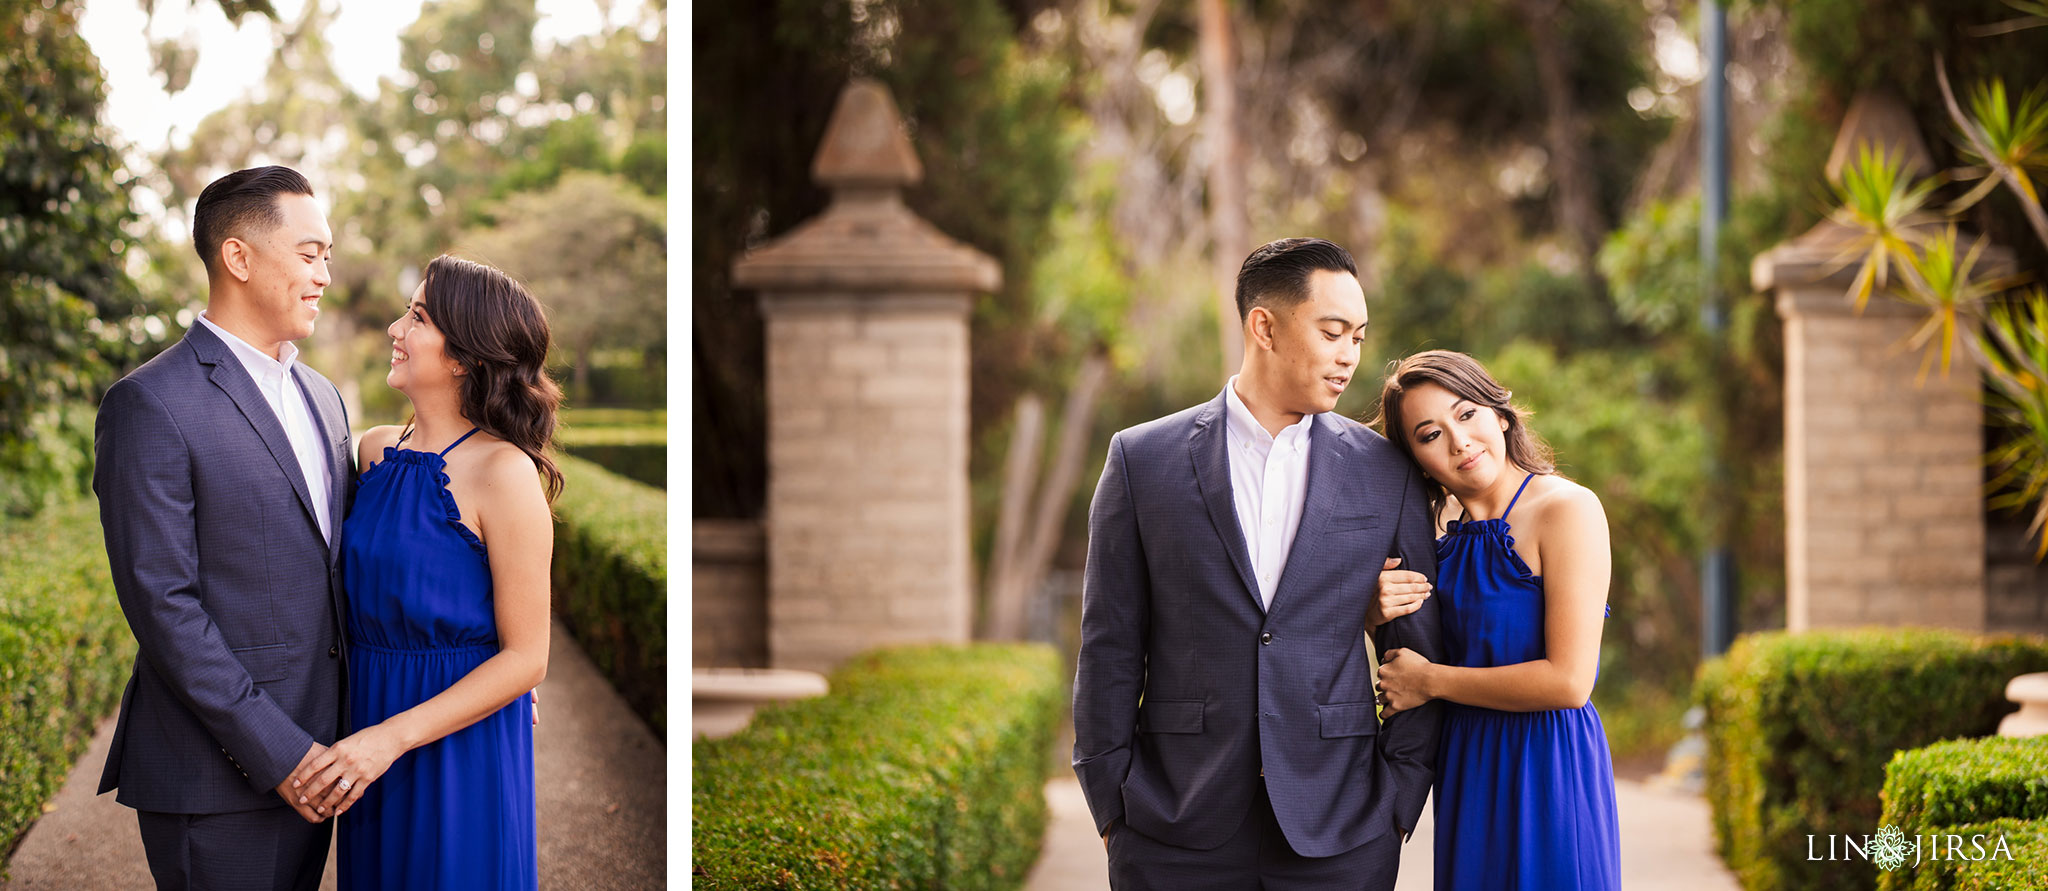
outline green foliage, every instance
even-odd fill
[[[592,463],[566,455],[555,456],[567,482],[554,508],[557,517],[552,576],[555,613],[625,700],[648,723],[658,737],[665,738],[667,641],[666,497],[663,491],[613,474]]]
[[[1926,834],[1958,837],[1958,841],[1921,839],[1922,845],[1943,845],[1942,859],[1923,859],[1911,870],[1895,870],[1880,876],[1880,889],[1910,889],[1914,891],[2010,891],[2048,887],[2048,827],[2048,820],[2004,818],[1978,823],[1931,827]],[[1996,853],[1996,844],[2001,838],[2011,859]]]
[[[1973,823],[1999,818],[2048,819],[2048,736],[2024,739],[1992,737],[1983,739],[1953,740],[1897,753],[1887,765],[1883,794],[1883,823],[1900,827],[1908,835],[1930,831],[1934,827]]]
[[[1981,856],[1969,847],[1974,840],[1990,850],[2002,836],[2013,859],[1975,862],[1946,858],[1947,840],[1942,840],[1944,859],[1932,859],[1933,852],[1923,850],[1918,866],[1910,870],[1895,870],[1880,874],[1878,888],[1890,890],[1946,891],[1950,889],[2048,887],[2048,807],[2048,738],[2015,739],[1995,737],[1981,740],[1956,740],[1898,753],[1886,767],[1883,824],[1898,827],[1907,835],[1959,836],[1966,856]]]
[[[2032,504],[2034,511],[2026,533],[2037,537],[2036,561],[2048,555],[2048,466],[2048,292],[2036,287],[2025,299],[1993,307],[1985,325],[1993,348],[1986,350],[1985,360],[1990,367],[1988,409],[1994,423],[2025,433],[1994,447],[1987,457],[1995,475],[1988,487],[1997,493],[1987,502],[1995,509],[2020,509]]]
[[[666,263],[666,226],[664,206],[617,176],[572,169],[542,192],[517,192],[483,212],[488,225],[466,232],[458,246],[523,281],[548,310],[553,338],[574,358],[577,382],[581,382],[597,346],[636,350],[652,349],[665,341]]]
[[[95,500],[88,498],[53,507],[34,521],[0,518],[0,664],[0,862],[5,858],[63,783],[72,765],[85,751],[99,722],[117,706],[136,647],[114,598]]]
[[[75,488],[60,468],[81,458],[71,439],[54,432],[62,424],[53,407],[66,400],[90,400],[117,376],[122,364],[148,356],[167,333],[160,307],[144,299],[124,270],[138,225],[128,203],[129,176],[121,166],[118,143],[98,121],[105,91],[99,64],[78,30],[78,3],[66,2],[0,4],[0,77],[9,87],[0,93],[0,481],[0,512],[23,515]],[[100,323],[134,319],[134,325]]]
[[[1874,291],[1886,290],[1892,269],[1910,265],[1915,255],[1914,248],[1925,241],[1920,228],[1935,218],[1926,208],[1940,182],[1932,178],[1916,180],[1904,171],[1904,153],[1891,154],[1882,146],[1860,146],[1857,161],[1844,171],[1842,182],[1833,187],[1840,206],[1831,218],[1861,234],[1844,250],[1845,255],[1862,255],[1862,261],[1849,292],[1860,312]]]
[[[830,695],[761,710],[748,728],[729,738],[694,743],[692,774],[692,856],[695,888],[924,888],[1003,889],[1019,887],[1037,855],[1046,817],[1043,764],[1062,713],[1065,684],[1058,655],[1047,645],[973,645],[888,648],[858,656],[832,674]]]
[[[2014,675],[2048,669],[2048,639],[1914,629],[1748,635],[1699,671],[1694,694],[1708,711],[1707,791],[1720,855],[1749,891],[1869,888],[1877,872],[1868,862],[1808,862],[1806,836],[1872,833],[1880,824],[1880,792],[1892,754],[1945,739],[1989,735],[2010,707],[2002,691]]]

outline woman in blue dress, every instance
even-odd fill
[[[1407,649],[1390,650],[1381,669],[1382,702],[1389,714],[1438,699],[1445,702],[1435,790],[1435,888],[1440,889],[1619,889],[1619,841],[1611,757],[1599,716],[1591,703],[1610,576],[1609,533],[1600,500],[1592,491],[1556,474],[1549,452],[1502,387],[1471,356],[1431,350],[1399,362],[1383,386],[1379,423],[1386,436],[1422,468],[1439,518],[1453,497],[1459,510],[1438,542],[1438,578],[1445,661],[1438,665]],[[1387,566],[1367,620],[1375,624],[1413,611],[1432,591],[1425,576]]]
[[[551,503],[563,478],[547,454],[561,392],[542,371],[550,336],[541,306],[522,286],[492,267],[444,256],[431,262],[402,316],[387,329],[393,345],[387,382],[407,396],[414,410],[411,425],[375,427],[360,438],[360,487],[343,529],[343,573],[347,599],[349,735],[293,774],[306,801],[339,818],[339,886],[344,889],[535,889],[538,884],[531,703],[526,695],[546,674],[550,625]]]

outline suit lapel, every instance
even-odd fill
[[[1236,512],[1227,452],[1228,442],[1224,420],[1224,396],[1220,396],[1197,414],[1194,429],[1190,436],[1190,445],[1198,486],[1215,528],[1247,594],[1262,613],[1265,609],[1251,570],[1246,542]]]
[[[1278,609],[1293,586],[1288,583],[1303,576],[1300,567],[1308,566],[1315,557],[1342,488],[1338,482],[1348,470],[1348,460],[1351,444],[1345,428],[1326,417],[1319,415],[1309,434],[1309,457],[1305,485],[1306,490],[1303,514],[1288,552],[1288,558],[1280,576],[1273,600],[1273,608]]]
[[[345,448],[336,447],[346,438],[336,405],[331,402],[331,394],[311,385],[308,379],[310,373],[301,362],[293,365],[293,375],[314,420],[329,473],[328,505],[330,520],[328,543],[331,557],[339,557],[343,499],[347,476]]]
[[[292,487],[308,519],[318,528],[307,485],[299,468],[296,456],[278,418],[258,389],[253,379],[227,345],[203,325],[195,321],[186,338],[193,342],[199,361],[210,366],[209,379],[228,395],[255,430]]]

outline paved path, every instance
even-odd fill
[[[541,888],[611,891],[663,888],[666,868],[665,749],[622,701],[558,623],[551,639],[550,672],[540,691],[540,720],[535,737],[538,850]],[[75,889],[119,891],[152,889],[133,811],[114,802],[114,794],[93,795],[111,740],[114,721],[102,722],[91,747],[71,771],[51,810],[31,829],[9,863],[9,880],[0,880],[4,891]],[[331,856],[323,891],[335,888]]]
[[[1621,886],[1632,891],[1737,891],[1739,885],[1713,852],[1708,810],[1703,798],[1681,791],[1666,791],[1637,781],[1617,780],[1617,805],[1621,831]],[[1027,879],[1025,891],[1094,891],[1108,887],[1105,855],[1076,779],[1064,776],[1047,783],[1046,792],[1051,816],[1041,857]],[[1426,808],[1413,838],[1404,847],[1396,891],[1426,891],[1432,887],[1433,813]]]

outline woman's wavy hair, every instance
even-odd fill
[[[499,270],[488,265],[443,254],[426,264],[422,302],[445,338],[445,352],[465,370],[459,382],[461,413],[480,429],[514,445],[531,458],[543,480],[551,504],[564,488],[564,476],[549,454],[557,424],[562,392],[543,367],[552,342],[547,317],[539,301],[522,285]]]
[[[1497,382],[1478,361],[1466,354],[1444,350],[1429,350],[1390,363],[1378,404],[1377,413],[1368,423],[1396,446],[1418,468],[1407,429],[1408,424],[1400,420],[1403,400],[1408,389],[1426,383],[1437,384],[1458,397],[1489,408],[1509,423],[1504,435],[1508,461],[1531,474],[1552,474],[1556,472],[1552,450],[1533,430],[1527,421],[1531,412],[1511,402],[1512,392]],[[1439,518],[1448,499],[1448,490],[1439,482],[1424,474],[1425,489],[1429,492],[1432,522]]]

